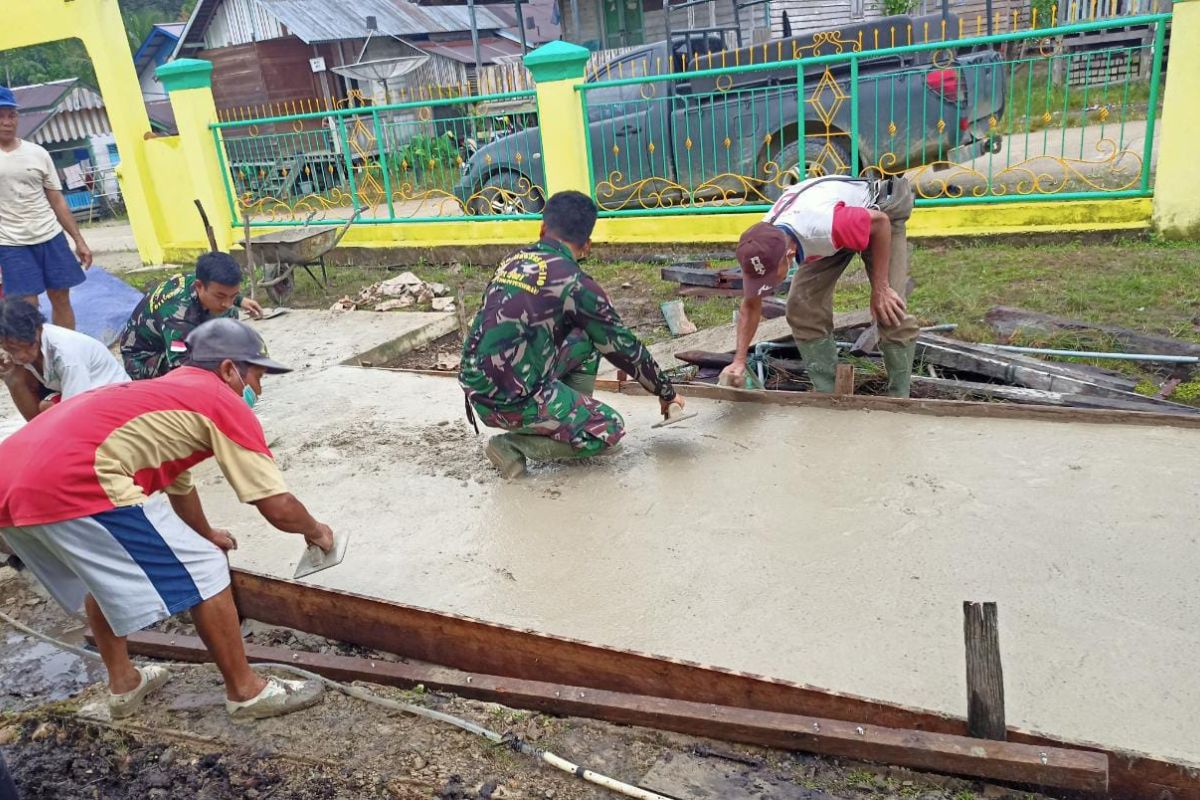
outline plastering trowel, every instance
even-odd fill
[[[348,542],[348,532],[335,532],[333,536],[334,540],[332,548],[327,552],[314,545],[308,545],[296,568],[293,579],[297,579],[340,564],[344,558]]]
[[[692,411],[688,411],[675,404],[668,405],[666,418],[652,425],[652,428],[659,428],[671,425],[696,417],[698,412]]]

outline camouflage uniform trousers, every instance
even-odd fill
[[[557,355],[554,366],[555,381],[542,391],[531,396],[523,403],[511,408],[495,409],[476,403],[472,405],[481,422],[490,427],[502,428],[514,433],[544,436],[569,444],[583,457],[595,455],[617,444],[624,435],[624,422],[619,412],[591,397],[591,388],[599,368],[600,356],[588,338],[577,329],[569,335]]]

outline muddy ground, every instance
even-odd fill
[[[249,724],[231,724],[223,710],[220,678],[211,666],[178,666],[166,687],[134,718],[113,723],[104,711],[102,674],[74,656],[38,653],[29,659],[29,638],[5,626],[0,642],[0,684],[5,694],[0,723],[0,745],[24,800],[175,800],[366,798],[544,798],[548,800],[595,800],[617,796],[519,754],[444,725],[384,709],[332,692],[318,707],[285,718]],[[879,766],[845,762],[580,719],[542,715],[423,690],[408,691],[363,684],[378,695],[444,711],[525,740],[601,772],[671,797],[704,800],[830,798],[932,800],[973,800],[977,797],[1039,797],[997,786]],[[81,628],[9,568],[0,568],[0,609],[32,626],[80,641]],[[244,629],[249,642],[343,655],[397,658],[299,632],[248,623]],[[193,631],[184,617],[161,624],[160,630],[187,634]]]

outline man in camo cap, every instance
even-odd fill
[[[645,347],[623,323],[602,288],[578,266],[590,249],[590,239],[597,215],[595,204],[583,193],[568,191],[552,195],[545,206],[540,241],[502,260],[484,294],[483,304],[464,343],[460,377],[469,408],[487,425],[511,431],[492,438],[486,448],[487,457],[507,479],[525,472],[526,459],[553,460],[584,458],[610,452],[624,435],[624,421],[615,410],[592,397],[601,355],[632,376],[649,392],[658,397],[664,418],[671,403],[682,407],[684,403]]]

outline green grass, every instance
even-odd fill
[[[1111,127],[1113,139],[1120,135],[1122,121],[1146,120],[1150,101],[1149,67],[1144,65],[1145,77],[1122,78],[1097,86],[1068,86],[1065,81],[1055,82],[1048,79],[1049,64],[1045,59],[1004,63],[1003,68],[1007,86],[1004,118],[999,121],[998,133],[1015,134],[1038,132],[1048,129],[1052,132],[1066,128],[1105,124],[1106,130]],[[1155,104],[1161,114],[1162,95],[1161,90]],[[1149,63],[1149,53],[1142,53],[1143,63]],[[1106,116],[1101,109],[1107,109]]]
[[[1005,305],[1101,324],[1108,324],[1200,343],[1200,245],[1131,240],[1112,244],[1066,244],[1027,246],[980,241],[964,246],[929,246],[917,241],[910,270],[916,284],[908,305],[923,324],[955,323],[960,327],[951,335],[968,341],[993,342],[998,339],[983,317],[992,306]],[[658,305],[677,296],[676,285],[659,279],[660,265],[625,261],[588,261],[584,267],[607,290],[627,324],[648,344],[670,338]],[[327,308],[341,296],[355,297],[360,289],[397,273],[393,270],[365,267],[330,267],[331,285],[325,290],[303,273],[297,273],[293,307]],[[425,266],[410,268],[421,278],[462,289],[468,314],[474,313],[495,265]],[[683,298],[689,318],[701,329],[730,322],[739,300],[737,298]],[[1122,350],[1121,345],[1105,335],[1060,334],[1021,338],[1017,344],[1079,350]],[[859,310],[868,307],[870,285],[852,277],[863,268],[855,260],[838,286],[834,302],[835,311]],[[1094,361],[1096,365],[1124,371],[1145,381],[1144,390],[1155,391],[1163,377],[1145,366],[1121,361]],[[168,270],[133,273],[126,280],[144,291],[172,273]],[[1180,385],[1172,399],[1200,405],[1200,380]]]

